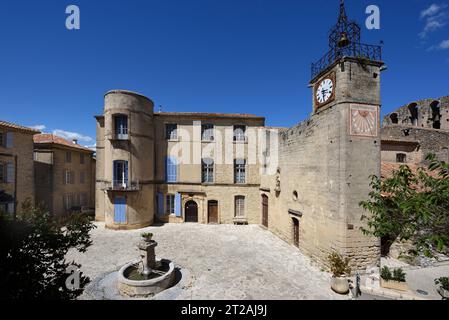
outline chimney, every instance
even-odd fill
[[[78,140],[76,139],[74,139],[72,140],[73,144],[78,144]]]

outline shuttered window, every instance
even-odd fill
[[[13,148],[13,133],[11,132],[7,132],[6,137],[6,148]]]
[[[85,164],[85,155],[81,153],[80,156],[80,164]]]
[[[214,139],[214,125],[210,124],[203,124],[201,130],[202,128],[202,141],[213,141]]]
[[[5,141],[4,137],[5,137],[3,132],[0,132],[0,147],[4,147],[5,145]]]
[[[0,183],[4,183],[5,181],[5,167],[3,163],[0,163]]]
[[[80,184],[84,184],[85,182],[85,172],[80,172]]]
[[[166,139],[169,140],[176,140],[178,139],[178,135],[177,124],[166,124]]]
[[[129,138],[128,133],[128,117],[125,115],[118,115],[114,117],[115,133],[116,139],[122,140],[126,140]]]
[[[242,142],[246,141],[246,126],[241,125],[238,125],[234,126],[234,141],[237,141]]]
[[[12,163],[8,163],[6,166],[6,183],[14,183],[15,179],[15,174],[14,165]]]
[[[235,217],[244,217],[245,215],[245,197],[241,196],[237,196],[236,198],[235,196]]]
[[[175,157],[167,157],[166,160],[166,182],[171,182],[169,183],[177,182],[178,180],[178,172],[177,158]]]

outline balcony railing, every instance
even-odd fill
[[[382,47],[377,45],[370,45],[358,43],[352,43],[345,47],[332,49],[327,53],[319,60],[312,64],[311,70],[312,78],[313,79],[337,60],[344,57],[350,57],[368,60],[375,61],[382,61]]]
[[[130,182],[128,181],[117,180],[107,185],[106,189],[109,191],[139,191],[140,189],[140,185],[139,181]]]

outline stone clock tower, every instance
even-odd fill
[[[361,269],[377,264],[380,257],[380,240],[364,236],[360,230],[362,226],[361,217],[366,214],[359,206],[360,201],[366,200],[370,191],[369,178],[372,175],[380,176],[380,123],[379,116],[381,103],[380,90],[380,75],[383,64],[381,60],[381,46],[361,44],[361,29],[357,23],[348,20],[343,0],[341,0],[338,22],[329,33],[329,51],[322,59],[312,65],[312,79],[310,83],[313,93],[313,112],[312,119],[320,119],[322,130],[326,130],[325,139],[327,146],[321,155],[329,159],[328,176],[332,181],[333,185],[329,195],[338,198],[334,203],[338,208],[325,220],[334,228],[331,244],[332,248],[351,258],[354,268]]]

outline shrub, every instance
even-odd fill
[[[435,284],[438,285],[445,290],[449,291],[449,277],[442,277],[440,278],[435,280]]]
[[[153,236],[153,233],[143,233],[142,232],[141,237],[145,239],[151,240]]]
[[[393,281],[402,282],[406,282],[406,275],[402,268],[393,269],[393,273],[387,266],[384,266],[381,271],[381,278],[386,281]]]
[[[340,254],[336,252],[332,252],[328,257],[328,261],[330,265],[331,271],[334,277],[341,277],[345,275],[350,275],[351,273],[351,269],[349,265],[350,261],[350,259],[349,258],[345,258]]]

